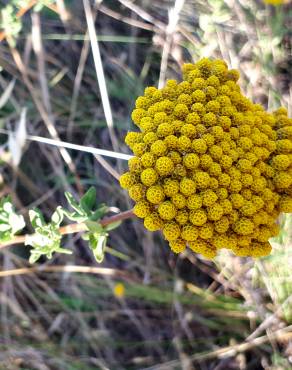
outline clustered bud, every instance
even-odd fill
[[[183,64],[183,81],[168,80],[164,88],[147,87],[143,96],[138,97],[131,117],[141,132],[128,132],[125,141],[135,156],[129,160],[129,171],[121,176],[120,183],[123,188],[128,189],[129,195],[136,203],[133,211],[138,217],[143,218],[145,227],[151,231],[161,230],[171,249],[176,253],[182,252],[187,247],[207,258],[213,258],[219,249],[226,248],[231,249],[236,255],[257,257],[268,255],[272,249],[268,240],[280,232],[276,222],[280,212],[292,213],[292,120],[288,118],[286,108],[280,108],[271,114],[265,112],[261,105],[252,103],[249,99],[243,96],[237,82],[239,78],[239,71],[227,68],[225,61],[204,58],[195,64]]]

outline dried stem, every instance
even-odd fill
[[[124,220],[130,218],[134,216],[132,208],[131,210],[125,211],[110,217],[107,217],[101,220],[100,223],[103,226],[105,226],[115,222]],[[85,223],[73,223],[75,224],[70,224],[59,228],[59,231],[61,235],[66,235],[80,232],[88,230],[88,229]],[[6,242],[0,244],[0,249],[17,244],[24,244],[27,237],[32,235],[28,234],[25,234],[27,235],[20,235],[14,236],[14,238],[13,239]]]

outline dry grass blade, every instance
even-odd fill
[[[97,154],[94,155],[99,164],[110,174],[117,180],[119,180],[120,176],[120,175],[105,159],[101,156]]]
[[[32,45],[35,53],[37,57],[37,65],[38,69],[39,81],[41,89],[41,93],[44,107],[51,123],[50,128],[52,136],[55,140],[59,139],[57,131],[55,128],[55,123],[53,117],[49,92],[48,83],[46,75],[46,71],[44,50],[42,42],[41,31],[41,25],[40,16],[38,12],[34,12],[32,15]],[[67,164],[75,176],[76,181],[76,185],[80,194],[84,193],[83,188],[76,170],[76,167],[69,153],[62,147],[61,154],[63,151],[63,157],[66,161]]]
[[[105,275],[113,277],[124,277],[128,275],[124,271],[120,271],[116,269],[97,267],[80,266],[74,265],[56,265],[54,266],[38,266],[23,268],[8,270],[4,271],[0,271],[0,277],[16,276],[23,275],[29,275],[37,273],[48,272],[55,273],[53,272],[58,272],[65,273],[63,272],[78,273],[88,273],[92,274]]]
[[[16,129],[15,132],[9,134],[8,144],[8,148],[11,155],[12,165],[16,167],[19,165],[21,159],[22,153],[22,151],[24,147],[25,146],[27,133],[26,128],[26,113],[27,109],[23,108],[21,112],[20,118]]]
[[[196,354],[189,358],[194,362],[201,362],[212,359],[217,358],[225,358],[232,357],[239,353],[242,353],[254,348],[254,347],[258,347],[272,340],[276,340],[280,342],[290,340],[292,337],[292,325],[287,327],[283,328],[264,336],[256,338],[250,341],[225,347],[211,352],[206,353],[202,353]],[[159,365],[146,368],[145,370],[160,370],[171,369],[175,368],[180,365],[180,361],[171,361],[166,363]]]
[[[119,2],[139,16],[141,18],[149,22],[157,27],[162,30],[166,29],[165,28],[165,25],[156,18],[153,17],[150,13],[146,11],[141,7],[135,4],[134,3],[134,2],[126,0],[119,0]]]
[[[24,64],[20,55],[16,49],[12,47],[11,49],[11,53],[14,59],[15,63],[19,69],[22,75],[24,82],[27,87],[40,114],[50,134],[55,141],[60,141],[59,135],[45,108],[37,95],[34,87],[28,77],[27,70]],[[76,169],[74,164],[67,150],[61,147],[60,150],[61,155],[68,166],[72,173],[76,173]]]
[[[72,143],[65,142],[60,140],[56,140],[42,137],[33,135],[27,135],[25,139],[29,140],[50,145],[51,145],[62,148],[66,148],[83,152],[104,156],[120,159],[124,160],[128,160],[134,156],[126,154],[125,154],[106,150],[102,149],[85,146]],[[0,129],[0,133],[4,134],[9,135],[10,132],[4,129]]]
[[[6,88],[0,97],[0,109],[6,104],[10,97],[12,93],[15,83],[16,80],[14,78],[7,86]]]
[[[95,66],[96,74],[99,86],[101,97],[103,107],[106,121],[108,128],[110,137],[114,150],[117,151],[119,147],[118,141],[115,135],[114,130],[113,120],[111,108],[108,94],[102,61],[100,53],[99,43],[97,37],[94,24],[94,20],[90,5],[89,0],[83,0],[84,7],[86,18],[88,30],[92,51]]]
[[[86,62],[88,56],[89,50],[90,45],[88,37],[88,33],[86,33],[84,42],[80,56],[79,62],[76,74],[74,81],[74,84],[72,96],[70,109],[70,113],[68,127],[68,135],[71,140],[72,136],[74,121],[76,113],[77,105],[78,98],[81,84],[84,71]]]
[[[118,12],[111,10],[113,9],[108,8],[103,5],[102,4],[99,8],[99,11],[117,20],[119,20],[128,24],[132,26],[150,31],[155,31],[156,29],[155,24],[151,25],[148,24],[144,22],[139,21],[135,19],[127,17],[122,15]]]
[[[166,28],[166,39],[163,48],[161,60],[160,74],[159,79],[158,88],[162,88],[165,82],[166,73],[168,61],[168,57],[169,55],[172,42],[172,37],[175,30],[179,21],[179,16],[184,4],[184,0],[175,0],[175,2],[174,7],[169,10],[169,15],[168,13],[169,21],[169,22]]]

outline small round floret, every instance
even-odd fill
[[[163,176],[169,175],[174,169],[174,164],[172,160],[168,157],[163,156],[163,157],[158,158],[156,162],[156,166],[155,167],[158,173]]]
[[[163,220],[172,220],[176,215],[176,209],[174,205],[171,201],[166,201],[162,203],[161,203],[158,208],[158,212],[160,216]]]

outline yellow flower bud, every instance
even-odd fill
[[[176,208],[172,202],[170,201],[166,201],[162,203],[161,203],[158,208],[158,212],[160,216],[163,220],[172,220],[176,215]]]

